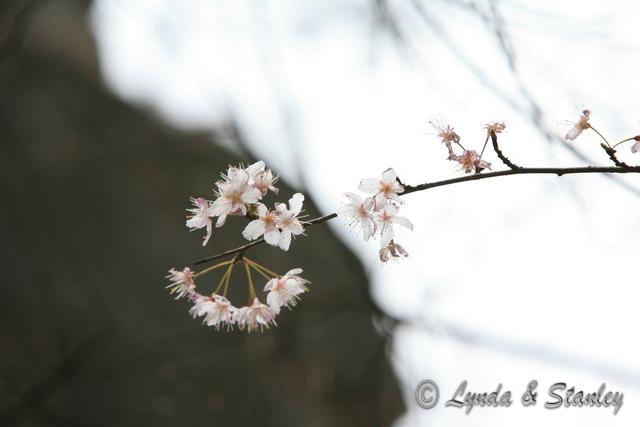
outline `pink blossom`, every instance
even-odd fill
[[[170,294],[176,294],[176,300],[182,298],[182,297],[191,295],[196,287],[194,279],[194,275],[190,268],[186,267],[181,271],[179,271],[174,268],[170,269],[166,278],[170,280],[171,282],[166,288],[170,289]]]
[[[249,333],[258,329],[269,328],[271,324],[275,325],[275,316],[279,313],[271,307],[260,302],[257,297],[254,299],[251,305],[242,307],[236,310],[233,315],[233,320],[238,326],[241,331],[246,327]]]
[[[280,234],[277,246],[281,249],[285,251],[289,249],[292,237],[304,233],[304,228],[298,217],[302,210],[304,196],[300,193],[296,193],[289,199],[289,208],[283,203],[278,203],[274,206],[277,213],[277,224],[280,230]]]
[[[276,194],[280,191],[273,185],[278,181],[278,177],[269,169],[265,169],[265,163],[262,161],[258,161],[245,169],[248,174],[250,179],[249,184],[261,191],[263,197],[270,190]]]
[[[383,263],[388,261],[393,258],[407,257],[408,253],[401,245],[396,243],[392,239],[389,244],[380,249],[379,254],[380,259]]]
[[[214,326],[218,330],[225,326],[230,330],[234,324],[233,316],[237,309],[224,297],[215,294],[210,297],[200,295],[195,301],[194,306],[188,311],[192,314],[193,318],[199,317],[204,315],[203,323],[205,323],[209,326]]]
[[[362,233],[362,238],[366,241],[375,234],[376,228],[373,216],[373,212],[375,205],[375,201],[371,196],[363,200],[361,197],[356,194],[348,192],[343,195],[350,201],[342,206],[338,213],[338,215],[346,220],[349,225],[358,228]]]
[[[381,179],[370,178],[368,179],[364,179],[360,182],[359,189],[366,193],[375,194],[378,199],[386,199],[393,200],[399,203],[403,203],[399,196],[404,190],[403,186],[397,181],[397,177],[395,172],[391,167],[383,172]]]
[[[273,308],[279,310],[280,307],[286,307],[290,308],[296,305],[298,299],[300,299],[299,295],[309,290],[305,285],[310,282],[298,276],[303,270],[298,268],[288,271],[283,277],[270,279],[265,286],[264,291],[269,293],[267,296],[267,303]]]
[[[205,246],[209,240],[212,234],[213,209],[209,202],[202,198],[191,198],[191,201],[196,208],[187,209],[188,212],[193,214],[187,218],[186,225],[192,231],[197,229],[206,228],[206,234],[203,241],[203,246]]]
[[[582,113],[577,122],[574,122],[572,128],[568,132],[565,137],[566,140],[575,140],[582,132],[590,127],[589,121],[591,112],[585,109]]]
[[[262,203],[258,203],[256,207],[256,211],[258,218],[250,222],[245,228],[242,233],[243,237],[248,240],[254,240],[263,235],[267,243],[273,246],[277,246],[279,242],[281,234],[280,230],[278,228],[279,220],[278,211],[269,211],[267,207]]]
[[[378,225],[379,232],[381,237],[381,247],[387,246],[392,241],[394,234],[393,225],[397,224],[407,228],[413,231],[413,225],[408,219],[397,215],[399,210],[398,207],[391,203],[389,203],[374,213],[374,217]]]
[[[487,130],[487,134],[490,135],[492,131],[493,133],[498,134],[502,133],[506,128],[506,124],[503,122],[493,122],[485,125],[483,129]]]
[[[445,123],[428,122],[438,131],[437,135],[446,146],[449,154],[453,154],[453,149],[452,144],[459,144],[461,139],[459,135],[455,132],[453,127]]]
[[[475,170],[490,169],[491,164],[486,161],[481,159],[478,153],[474,150],[465,150],[462,155],[450,155],[449,159],[458,162],[462,166],[462,170],[466,173],[470,173]]]
[[[215,227],[221,227],[225,223],[227,215],[246,215],[247,211],[247,205],[257,203],[262,197],[261,191],[253,186],[249,185],[249,175],[245,170],[234,167],[230,167],[224,180],[216,183],[218,197],[214,202],[212,206],[214,215],[218,217]]]

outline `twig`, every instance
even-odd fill
[[[615,165],[622,168],[629,168],[631,167],[627,164],[619,160],[616,155],[616,151],[613,147],[608,146],[603,143],[601,146]]]
[[[431,183],[426,183],[414,186],[407,186],[402,194],[403,195],[432,188],[454,184],[471,181],[481,180],[503,176],[531,174],[550,174],[560,176],[572,174],[595,173],[640,173],[640,167],[636,166],[627,168],[613,167],[587,166],[588,167],[564,168],[526,168],[522,167],[517,169],[498,171],[487,173],[469,175]]]
[[[492,142],[493,148],[497,155],[503,163],[511,169],[514,170],[519,169],[523,169],[517,165],[510,161],[510,159],[505,156],[498,146],[498,142],[496,133],[492,129],[490,135]]]
[[[264,237],[239,247],[214,255],[200,259],[194,262],[193,261],[193,265],[197,265],[208,262],[225,257],[231,255],[236,254],[243,253],[250,248],[259,244],[264,243]],[[315,218],[309,221],[303,222],[303,225],[309,226],[322,223],[330,220],[336,217],[338,213],[334,213],[323,216]]]
[[[478,173],[445,180],[421,184],[413,186],[404,184],[404,191],[401,195],[405,195],[438,187],[505,176],[533,174],[536,175],[547,174],[560,176],[574,174],[599,173],[621,174],[628,173],[640,173],[640,166],[623,166],[612,167],[592,166],[568,168],[526,168],[518,166],[514,165],[511,169],[486,173]],[[261,238],[252,242],[224,252],[197,260],[192,264],[196,265],[208,262],[231,255],[242,253],[255,246],[264,243],[264,239]],[[312,226],[326,222],[337,217],[337,213],[332,213],[327,215],[315,218],[309,221],[303,222],[304,226]]]

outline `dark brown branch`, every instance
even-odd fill
[[[630,168],[631,166],[619,160],[616,155],[616,150],[613,148],[605,144],[601,144],[601,146],[615,165],[622,168]]]
[[[406,186],[402,195],[437,187],[465,182],[493,178],[503,176],[533,174],[548,174],[560,176],[572,174],[595,173],[612,173],[616,174],[629,173],[640,173],[640,167],[636,166],[627,168],[613,167],[587,166],[588,167],[565,168],[522,168],[470,175],[430,183],[426,183],[414,186]]]
[[[428,183],[419,184],[414,186],[403,184],[405,191],[400,195],[405,195],[438,187],[471,181],[475,181],[503,176],[533,174],[548,174],[560,176],[572,174],[597,173],[609,173],[613,174],[634,173],[640,173],[640,166],[608,167],[593,166],[569,168],[525,168],[514,165],[512,169],[487,173],[478,173],[445,180]],[[195,261],[193,264],[197,265],[208,262],[234,254],[243,253],[250,248],[264,242],[263,238],[224,252]],[[315,218],[309,221],[303,222],[303,225],[310,226],[323,223],[337,217],[337,213],[332,213],[324,216]]]
[[[498,146],[498,142],[496,133],[492,129],[490,135],[492,142],[493,148],[497,155],[503,163],[511,169],[515,170],[518,169],[523,169],[517,165],[510,161],[510,159],[505,156]]]
[[[193,261],[193,265],[197,265],[236,254],[243,253],[250,248],[257,245],[264,243],[264,238],[261,238],[249,243],[227,251],[214,255],[200,259],[194,262]],[[337,217],[337,213],[333,213],[324,216],[315,218],[305,222],[301,223],[306,226],[310,226],[323,223]]]

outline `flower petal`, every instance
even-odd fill
[[[291,234],[288,230],[283,230],[280,235],[280,239],[279,240],[278,245],[282,250],[287,251],[289,249],[291,241]]]
[[[382,176],[382,180],[388,183],[396,181],[397,176],[393,168],[388,168],[383,172]]]
[[[250,165],[245,169],[249,176],[253,177],[259,172],[264,171],[265,167],[265,162],[260,160],[251,165]]]
[[[257,219],[250,222],[245,228],[242,233],[243,237],[248,240],[254,240],[261,236],[265,231],[265,223],[261,220]]]
[[[368,193],[377,193],[380,187],[380,181],[376,179],[370,178],[369,179],[365,179],[361,180],[361,181],[358,188],[362,191]]]
[[[295,193],[291,198],[289,201],[289,207],[292,212],[297,216],[300,213],[302,209],[304,199],[305,199],[303,194],[299,193]]]
[[[399,216],[395,216],[392,220],[393,223],[403,226],[413,231],[413,225],[407,218]]]
[[[278,246],[279,241],[281,232],[275,228],[264,233],[265,242],[272,246]]]

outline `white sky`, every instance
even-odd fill
[[[503,119],[509,127],[501,146],[513,160],[523,165],[566,166],[583,164],[557,141],[550,144],[530,121],[526,90],[543,110],[543,125],[558,136],[567,132],[563,120],[575,118],[577,108],[592,108],[594,124],[615,140],[640,132],[640,104],[635,82],[640,72],[640,4],[633,1],[496,1],[516,56],[521,84],[510,71],[491,30],[464,2],[424,1],[427,24],[407,0],[388,2],[408,43],[401,49],[376,24],[371,1],[352,0],[244,1],[97,0],[91,13],[105,79],[122,98],[151,107],[176,127],[190,129],[216,128],[232,114],[240,123],[253,150],[288,181],[302,174],[312,195],[326,213],[337,210],[343,192],[356,190],[360,178],[375,177],[391,165],[405,182],[418,183],[460,175],[426,122],[440,116],[454,125],[466,144],[480,150],[484,122]],[[632,425],[640,416],[640,349],[634,332],[638,321],[636,277],[640,250],[640,198],[605,177],[584,175],[563,177],[521,176],[470,183],[409,195],[404,213],[415,225],[414,233],[400,231],[399,240],[412,256],[400,264],[382,267],[377,260],[377,243],[364,244],[338,222],[331,224],[361,256],[373,279],[375,298],[388,312],[426,326],[402,328],[393,341],[393,361],[412,409],[397,425],[513,425],[565,424],[574,425]],[[552,382],[565,381],[593,393],[602,382],[625,393],[625,405],[615,418],[610,409],[567,409],[521,408],[519,397],[531,378],[539,379],[541,399]],[[515,405],[508,409],[475,409],[469,417],[441,403],[430,412],[415,407],[412,398],[414,386],[423,378],[436,379],[446,400],[464,378],[474,391],[491,392],[499,381],[514,392]],[[583,135],[573,145],[600,165],[608,162],[594,135]],[[463,343],[450,333],[455,329],[489,341],[489,349]],[[488,12],[489,2],[476,1],[477,9]],[[624,147],[623,159],[640,164]],[[637,176],[622,179],[640,189]],[[491,154],[495,169],[503,168]]]

